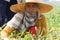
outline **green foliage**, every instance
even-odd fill
[[[46,13],[47,14],[43,14],[46,16],[47,25],[48,29],[48,33],[47,34],[43,36],[37,35],[38,40],[60,40],[60,7],[54,6],[52,10],[51,11]],[[11,38],[16,38],[18,40],[34,40],[33,36],[31,34],[27,33],[26,34],[24,38],[20,38],[22,37],[20,35],[24,33],[24,31],[20,32],[19,31],[18,35],[13,32],[14,33],[10,33],[12,34],[8,37]],[[0,32],[2,30],[0,27]],[[1,40],[1,36],[0,39]]]

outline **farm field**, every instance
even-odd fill
[[[48,12],[46,14],[44,14],[46,16],[47,27],[48,27],[48,33],[45,35],[44,36],[39,36],[39,35],[37,35],[38,37],[37,38],[38,38],[38,40],[60,40],[60,7],[58,6],[54,6],[53,9],[50,12]],[[34,40],[34,38],[32,37],[32,35],[29,34],[29,33],[26,34],[24,38],[21,38],[20,36],[17,36],[15,37],[15,33],[11,33],[11,35],[9,37],[10,40]],[[23,31],[21,33],[18,33],[18,34],[22,34],[23,33]],[[0,40],[2,40],[0,35]],[[0,28],[0,32],[2,29]],[[16,39],[15,39],[16,38]]]

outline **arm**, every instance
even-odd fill
[[[19,28],[21,20],[22,20],[23,16],[22,14],[18,13],[7,23],[7,25],[1,32],[2,39],[3,38],[7,38],[12,31]]]
[[[8,38],[9,34],[14,30],[14,28],[7,26],[1,31],[1,35],[2,39],[7,38]]]
[[[39,32],[41,32],[42,29],[43,31],[41,35],[43,35],[47,33],[47,27],[45,15],[44,17],[43,15],[37,19],[36,24],[39,28]]]
[[[43,31],[42,35],[45,35],[47,32],[47,28],[46,19],[44,15],[41,20],[41,26]]]

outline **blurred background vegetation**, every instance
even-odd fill
[[[38,40],[60,40],[60,6],[53,6],[53,9],[49,12],[48,12],[45,14],[44,14],[46,17],[47,25],[48,29],[48,33],[46,35],[42,36],[42,37],[38,35],[37,39],[38,37]],[[24,38],[22,38],[19,36],[16,37],[17,40],[33,40],[35,39],[31,36],[33,35],[31,35],[28,33],[27,33]],[[12,33],[10,36],[11,38],[15,38],[15,34]],[[0,32],[2,30],[0,27]],[[24,31],[20,32],[23,33],[23,32]],[[1,36],[0,39],[1,40]],[[18,34],[19,34],[19,33],[18,32]]]

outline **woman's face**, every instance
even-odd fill
[[[33,14],[37,12],[38,12],[39,8],[36,3],[36,5],[34,4],[26,4],[25,7],[25,9],[28,13]]]

